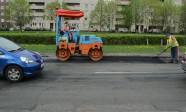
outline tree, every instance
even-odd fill
[[[67,10],[68,8],[67,4],[66,4],[63,0],[62,5],[57,1],[53,2],[51,2],[45,6],[44,12],[45,14],[44,13],[44,18],[47,20],[51,20],[55,23],[52,24],[55,24],[56,13],[55,13],[57,6],[59,8],[63,7],[62,8]]]
[[[158,29],[164,30],[170,33],[170,29],[172,26],[176,26],[178,24],[179,16],[179,6],[174,3],[173,0],[166,0],[163,2],[158,1],[160,0],[132,0],[129,6],[124,7],[123,11],[124,21],[125,26],[129,27],[132,23],[133,24],[136,26],[138,24],[148,26],[153,25],[151,26],[161,27]]]
[[[95,9],[91,12],[90,16],[91,14],[90,18],[91,17],[95,18],[90,20],[92,20],[91,23],[92,21],[92,25],[98,25],[101,32],[103,27],[104,28],[106,25],[105,23],[106,19],[105,20],[106,16],[106,8],[105,10],[106,5],[104,0],[98,0],[98,4],[97,2]]]
[[[55,1],[56,2],[52,2],[48,4],[47,4],[44,10],[44,13],[45,11],[44,17],[49,20],[54,20],[56,16],[55,13],[56,7],[59,7],[60,9],[61,6],[59,2]]]
[[[160,24],[159,15],[160,11],[159,7],[163,4],[159,1],[155,2],[157,3],[151,5],[150,15],[150,19],[149,24],[153,26],[163,26]],[[161,29],[163,28],[158,28]]]
[[[97,12],[92,11],[90,14],[90,15],[89,19],[90,17],[89,22],[89,28],[91,28],[96,24],[94,24],[96,13]]]
[[[160,2],[156,0],[132,0],[130,5],[128,6],[127,7],[125,12],[124,13],[128,14],[124,16],[127,16],[127,19],[126,20],[130,22],[129,26],[131,23],[130,17],[132,19],[132,23],[136,26],[138,24],[148,26],[151,24],[151,21],[148,20],[150,20],[155,16],[153,15],[155,6]]]
[[[179,6],[174,3],[173,0],[165,0],[164,2],[160,4],[161,5],[157,7],[155,11],[157,15],[156,18],[157,16],[156,21],[157,19],[158,23],[160,23],[163,28],[162,31],[167,32],[165,33],[169,33],[171,32],[171,28],[172,26],[176,26],[175,22],[176,23],[177,23],[179,18]]]
[[[27,0],[12,0],[14,1],[9,1],[9,3],[8,5],[5,9],[5,18],[11,22],[11,24],[16,25],[14,26],[19,26],[21,31],[22,31],[24,25],[25,25],[31,22],[32,18],[31,13],[31,9],[29,4]]]
[[[67,4],[63,1],[62,4],[62,8],[66,10],[68,10],[69,9]]]
[[[136,26],[137,22],[138,24],[140,20],[140,10],[141,12],[140,7],[140,0],[132,0],[131,3],[131,5],[130,3],[132,10],[131,8],[132,12],[132,18],[131,18],[135,26]]]
[[[181,11],[180,22],[180,28],[182,32],[182,33],[186,34],[186,5],[184,5],[181,7]]]
[[[119,0],[111,0],[107,2],[106,1],[105,9],[106,17],[105,15],[106,19],[106,23],[109,30],[113,29],[114,25],[115,17],[116,19],[116,14],[119,2]]]
[[[142,18],[141,16],[143,24],[145,24],[147,26],[153,25],[154,27],[154,25],[157,26],[157,22],[156,24],[152,23],[155,22],[151,20],[156,18],[153,18],[157,16],[155,14],[157,13],[153,10],[159,6],[160,5],[160,1],[158,0],[143,0],[140,2],[145,3],[141,5],[141,11],[142,9],[141,14]]]
[[[45,14],[44,15],[46,19],[50,20],[54,20],[56,16],[55,13],[56,7],[60,7],[58,8],[62,7],[64,9],[68,10],[68,6],[67,5],[63,0],[62,5],[57,1],[53,2],[52,2],[48,4],[47,4],[44,10]]]
[[[149,21],[148,23],[149,19],[148,20],[149,16],[149,12],[150,10],[149,1],[154,1],[152,0],[132,0],[129,5],[123,7],[122,13],[123,17],[123,22],[124,26],[128,28],[129,30],[131,26],[133,23],[135,27],[137,25],[139,24],[141,25],[143,24],[148,25]]]
[[[99,26],[100,31],[102,31],[102,29],[108,28],[109,30],[113,28],[114,27],[114,23],[117,9],[117,6],[119,2],[119,0],[107,0],[109,1],[103,0],[98,0],[98,4],[97,2],[95,9],[90,13],[90,17],[89,26]]]
[[[124,25],[124,27],[128,28],[129,30],[132,28],[130,28],[133,22],[133,21],[132,17],[133,19],[132,13],[132,9],[130,4],[122,8],[123,21],[122,21]]]

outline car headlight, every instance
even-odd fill
[[[20,57],[21,61],[27,63],[28,64],[29,63],[33,63],[34,61],[25,57]]]

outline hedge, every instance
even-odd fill
[[[3,33],[5,34],[0,34],[1,37],[4,37],[9,39],[17,43],[22,44],[55,44],[55,35],[47,33],[48,34],[36,33],[17,33],[19,34],[15,33],[9,33],[11,34]]]
[[[150,45],[160,45],[162,40],[163,40],[163,44],[167,43],[166,42],[166,40],[165,35],[161,35],[153,34],[155,35],[149,34],[126,34],[108,33],[95,33],[95,34],[97,37],[101,37],[104,43],[104,45],[146,45],[147,43]],[[22,44],[55,44],[55,33],[51,32],[34,32],[16,33],[5,32],[1,33],[0,31],[0,36],[5,37],[11,40],[12,40],[17,43]],[[182,35],[176,35],[177,41],[178,41],[180,45],[186,45],[186,36]],[[87,33],[82,33],[80,34],[85,34],[90,35]]]

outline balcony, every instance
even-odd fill
[[[38,0],[29,0],[29,2],[33,2],[37,3],[38,2]],[[39,0],[39,3],[40,2],[46,2],[46,0]]]
[[[80,6],[69,6],[67,7],[71,10],[80,10]]]
[[[31,9],[44,9],[44,6],[32,5],[31,4]]]
[[[80,0],[64,0],[65,3],[80,3]]]
[[[34,16],[41,17],[45,14],[42,13],[39,13],[35,12],[31,14]]]
[[[119,2],[121,5],[127,5],[131,2],[128,0],[123,0]]]
[[[69,23],[72,24],[79,24],[81,22],[78,20],[69,20]]]

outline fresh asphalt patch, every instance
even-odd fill
[[[110,62],[117,63],[155,63],[160,64],[167,63],[167,58],[156,58],[149,56],[104,56],[101,60],[96,62],[91,60],[90,59],[88,56],[73,56],[68,60],[63,62],[59,60],[55,57],[44,57],[45,62],[48,63],[75,63],[73,62],[78,63],[105,63],[109,62],[110,64]]]

